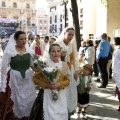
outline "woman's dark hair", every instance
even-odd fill
[[[73,27],[70,27],[66,28],[65,32],[68,32],[70,30],[74,30],[74,28]]]
[[[89,46],[93,46],[93,41],[91,40],[87,40],[86,42]]]
[[[25,32],[21,31],[17,31],[14,35],[14,39],[18,39],[21,34],[25,34]]]
[[[94,42],[98,45],[99,44],[99,40],[95,40]]]
[[[45,36],[45,39],[49,40],[49,36]]]
[[[110,43],[111,39],[108,35],[108,40]]]
[[[51,44],[49,48],[49,52],[50,52],[52,47],[55,46],[61,47],[59,46],[61,45],[54,43],[52,44]],[[60,50],[61,50],[61,49],[60,48]]]
[[[40,35],[34,35],[37,36],[40,40]]]
[[[115,43],[115,45],[120,45],[120,37],[114,37]]]

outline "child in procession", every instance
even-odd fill
[[[91,78],[92,66],[89,64],[85,64],[82,69],[79,70],[79,85],[77,86],[78,94],[78,112],[80,115],[81,111],[84,116],[86,112],[87,111],[85,111],[88,106],[89,102],[89,93],[91,89]]]

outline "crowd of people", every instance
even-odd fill
[[[108,37],[106,33],[102,33],[100,41],[85,40],[81,41],[81,46],[77,53],[76,41],[74,36],[75,32],[74,27],[66,27],[63,31],[58,38],[50,37],[46,36],[42,41],[39,35],[35,35],[34,41],[31,34],[26,35],[24,31],[18,31],[14,34],[10,36],[9,40],[4,50],[0,49],[0,111],[0,120],[62,120],[70,120],[71,115],[73,115],[78,106],[78,114],[86,115],[86,111],[89,104],[89,93],[92,87],[93,82],[92,77],[93,75],[98,77],[100,73],[100,75],[102,80],[100,88],[106,88],[108,84],[109,75],[111,77],[110,69],[112,63],[113,69],[113,76],[116,82],[118,93],[118,97],[120,101],[120,87],[119,76],[120,66],[119,68],[120,61],[119,57],[120,51],[119,52],[120,37],[114,38],[114,45],[118,46],[113,54],[113,47],[110,43],[110,37]],[[44,62],[47,67],[53,67],[58,69],[57,74],[56,81],[52,82],[49,80],[43,72],[41,67],[34,65],[34,57],[36,56]],[[58,97],[55,102],[51,97],[51,91],[57,91]],[[39,92],[36,98],[36,84],[39,88]],[[112,61],[112,55],[113,57],[113,64]],[[119,109],[120,112],[120,106]]]

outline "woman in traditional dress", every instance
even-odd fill
[[[61,61],[60,57],[61,53],[61,50],[59,45],[57,44],[52,44],[49,49],[49,53],[50,57],[45,61],[46,65],[50,67],[54,67],[58,69],[56,80],[56,82],[52,83],[50,83],[50,82],[41,71],[41,70],[39,67],[36,71],[34,75],[33,79],[36,84],[41,87],[40,91],[36,99],[31,112],[30,120],[68,120],[68,116],[67,101],[64,88],[65,90],[66,86],[68,86],[70,81],[69,78],[68,67],[66,63]],[[58,92],[58,100],[54,101],[51,96],[51,90],[57,90]]]
[[[74,35],[75,31],[73,27],[67,27],[61,34],[56,41],[56,44],[57,42],[60,46],[62,50],[61,58],[66,62],[69,68],[70,78],[70,84],[66,90],[67,90],[67,95],[66,93],[67,97],[68,104],[69,118],[73,113],[74,115],[74,110],[76,110],[77,106],[77,82],[76,82],[78,78],[79,72],[79,68],[78,61],[77,56],[78,58],[77,51],[76,42],[74,38]]]
[[[36,34],[35,39],[31,45],[30,47],[34,50],[35,54],[39,56],[43,54],[42,45],[40,41],[40,37],[41,36],[37,35]]]
[[[33,76],[33,71],[31,70],[32,62],[32,57],[34,52],[29,47],[26,43],[26,35],[25,33],[21,31],[17,31],[14,35],[14,39],[12,35],[10,39],[3,56],[2,61],[1,73],[2,89],[3,92],[6,92],[6,103],[4,117],[3,119],[6,120],[28,120],[30,115],[31,109],[34,102],[36,96],[35,85],[33,82],[32,78]],[[10,65],[10,69],[8,75],[8,79],[7,76],[7,70]]]
[[[49,48],[52,43],[55,42],[56,39],[53,37],[51,37],[47,45],[46,46],[46,47],[43,54],[42,59],[44,61],[48,59],[49,55]]]

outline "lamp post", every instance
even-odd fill
[[[66,8],[68,1],[64,0],[63,0],[65,13],[64,12],[65,18],[64,16],[65,20],[65,27],[67,27],[66,20],[67,22],[67,17],[66,19],[67,13],[67,9]]]

